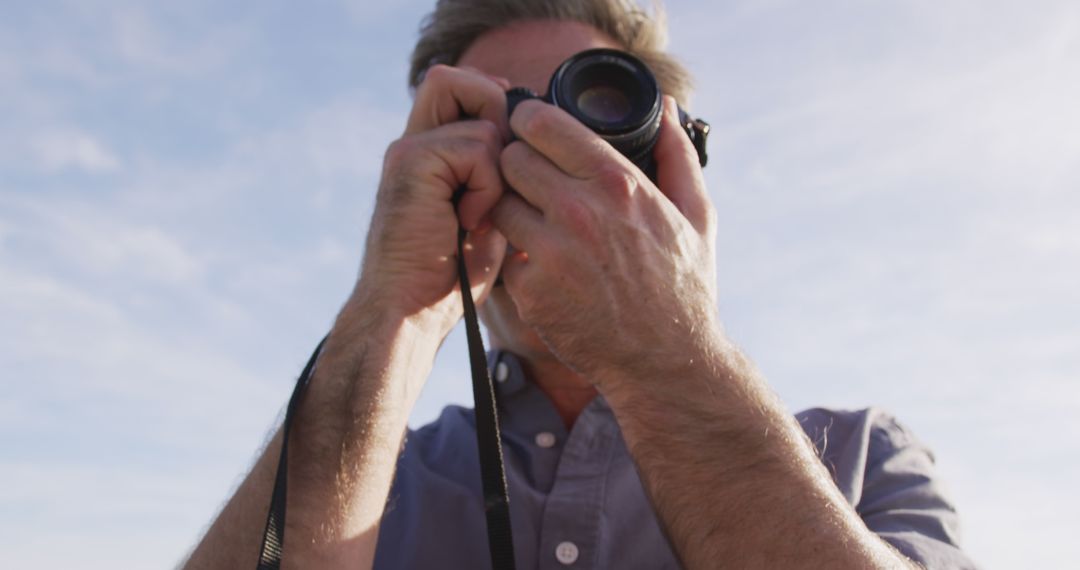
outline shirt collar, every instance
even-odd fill
[[[498,398],[502,402],[506,402],[510,396],[526,391],[532,391],[543,392],[526,378],[521,360],[514,353],[500,349],[494,349],[488,352],[488,362],[489,372],[494,383]],[[608,404],[602,395],[598,395],[589,405],[586,409],[595,408],[602,410],[610,410]]]
[[[516,355],[507,351],[495,349],[488,353],[488,361],[489,371],[499,397],[506,397],[525,389],[527,383],[522,365]]]

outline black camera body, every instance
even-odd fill
[[[655,181],[657,168],[651,152],[659,136],[663,107],[663,101],[658,82],[647,66],[637,58],[619,50],[602,48],[583,51],[569,58],[558,67],[550,80],[547,92],[543,97],[524,87],[511,88],[506,95],[509,115],[521,101],[537,99],[556,106],[569,113],[609,143]],[[680,123],[697,151],[701,167],[707,164],[706,143],[709,127],[705,121],[690,118],[686,112],[679,108]]]

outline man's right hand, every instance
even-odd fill
[[[442,339],[463,315],[457,284],[457,235],[459,223],[470,231],[466,246],[466,261],[475,299],[482,300],[490,290],[498,274],[507,243],[498,231],[492,229],[487,214],[503,194],[504,186],[498,167],[499,155],[509,135],[505,93],[508,83],[472,70],[439,65],[432,67],[419,87],[404,135],[388,147],[359,282],[350,303],[375,304],[399,317],[418,318]],[[453,196],[460,186],[466,189],[455,212]]]
[[[329,336],[289,437],[287,547],[282,568],[371,568],[380,524],[411,407],[430,370],[438,345],[462,315],[456,262],[458,223],[470,231],[466,254],[474,297],[481,298],[492,288],[505,252],[505,239],[483,219],[504,192],[497,160],[509,133],[505,108],[505,82],[470,70],[435,66],[419,88],[405,134],[390,146],[386,158],[360,279]],[[280,430],[188,560],[186,569],[254,567],[275,477],[275,471],[284,434]],[[466,190],[455,210],[453,196],[462,185]],[[406,320],[417,326],[401,327]]]

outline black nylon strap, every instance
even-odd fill
[[[494,570],[514,570],[515,566],[508,494],[505,475],[495,389],[487,365],[485,352],[464,259],[464,242],[467,231],[460,227],[458,239],[458,271],[464,309],[464,316],[472,373],[477,438],[488,535],[489,550]]]
[[[282,430],[282,443],[272,496],[262,542],[257,570],[279,570],[284,546],[287,484],[287,459],[289,438],[292,424],[304,391],[309,382],[317,359],[328,337],[324,337],[320,342],[309,359],[298,380],[288,404]]]
[[[472,375],[476,428],[489,547],[493,570],[514,570],[515,566],[508,497],[502,452],[495,390],[487,365],[486,357],[464,259],[464,242],[467,232],[461,227],[458,237],[458,268]],[[326,341],[325,336],[313,353],[298,380],[288,404],[283,426],[281,450],[257,570],[280,570],[285,538],[288,441],[294,417],[309,381],[319,354]]]

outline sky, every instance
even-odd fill
[[[244,474],[281,413],[298,372],[354,286],[385,147],[400,134],[411,103],[405,80],[408,54],[432,2],[312,1],[307,3],[114,0],[109,2],[0,0],[0,473],[0,549],[11,568],[162,568],[177,565]],[[1079,560],[1080,393],[1080,6],[1071,0],[723,1],[669,1],[671,49],[698,78],[691,111],[713,123],[707,182],[718,211],[720,315],[729,336],[747,352],[790,408],[878,406],[892,412],[931,447],[962,516],[966,549],[986,568],[1067,568]],[[410,423],[422,426],[448,403],[470,403],[464,339],[459,329],[445,343]]]

